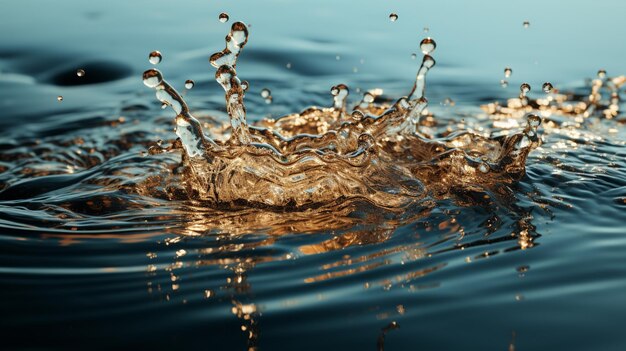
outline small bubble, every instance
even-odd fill
[[[503,80],[500,81],[500,85],[504,88],[508,87],[508,81],[503,79]]]
[[[58,97],[57,95],[57,100],[60,102],[62,102],[64,98],[62,97],[64,96],[59,95]]]
[[[261,96],[264,98],[269,98],[271,95],[271,91],[269,89],[265,88],[261,90]]]
[[[78,69],[76,72],[77,76],[79,77],[83,77],[85,75],[85,71],[82,69]]]
[[[553,89],[553,85],[549,82],[544,82],[542,86],[542,90],[546,93],[551,93]]]
[[[195,84],[193,80],[186,80],[185,84],[185,88],[187,89],[191,89],[193,88]]]
[[[415,60],[417,58],[417,54],[416,53],[412,53],[411,55],[411,59]]]
[[[504,72],[505,78],[509,78],[510,77],[512,73],[512,69],[510,67],[506,67],[504,70]]]
[[[336,55],[336,57],[335,57],[337,61],[341,59],[341,56],[340,55]]]
[[[528,21],[524,21],[523,23],[523,27],[525,28],[529,28],[530,24],[530,22]]]
[[[523,95],[527,94],[531,90],[531,86],[527,83],[522,83],[520,86],[520,90]]]
[[[288,69],[291,69],[292,67],[292,65],[289,61],[286,65],[287,70]]]
[[[395,13],[391,13],[389,16],[390,21],[394,22],[397,21],[398,17],[399,16]]]
[[[606,76],[606,72],[607,74],[606,70],[602,69],[600,69],[597,73],[598,78],[604,79]]]
[[[433,52],[436,48],[436,43],[432,38],[428,37],[424,39],[423,39],[420,44],[420,49],[424,54],[428,55]]]
[[[229,19],[229,15],[226,13],[220,13],[219,17],[218,18],[221,23],[226,23]]]

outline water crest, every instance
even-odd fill
[[[535,116],[529,116],[527,127],[506,137],[489,138],[462,129],[445,136],[428,135],[420,130],[421,118],[426,111],[426,74],[436,65],[432,55],[437,43],[430,37],[421,41],[420,48],[424,55],[412,89],[409,94],[393,103],[376,103],[377,90],[367,92],[356,106],[347,106],[348,87],[342,84],[332,87],[333,104],[329,107],[314,107],[276,119],[267,119],[250,126],[246,120],[245,91],[236,71],[237,59],[248,40],[248,30],[243,22],[235,22],[227,36],[225,49],[210,56],[210,64],[216,68],[215,80],[224,88],[226,108],[231,127],[219,134],[205,134],[200,122],[190,112],[183,98],[163,77],[162,73],[153,68],[144,72],[144,84],[157,90],[157,98],[176,112],[176,131],[185,154],[183,161],[188,173],[188,197],[218,206],[253,206],[291,208],[315,207],[349,199],[361,199],[382,207],[397,208],[421,202],[433,195],[444,196],[451,188],[483,186],[519,179],[524,173],[525,160],[529,152],[540,144]],[[269,89],[263,89],[260,94],[267,101],[273,98]]]

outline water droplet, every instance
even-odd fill
[[[503,79],[503,80],[500,81],[500,85],[504,88],[508,87],[508,81]]]
[[[351,116],[355,121],[359,121],[363,119],[365,117],[363,113],[361,111],[357,110],[356,110],[352,112]]]
[[[447,97],[443,100],[442,105],[447,106],[454,106],[455,104],[455,102],[449,97]]]
[[[530,22],[528,21],[524,21],[523,23],[523,27],[525,28],[529,28],[530,24]]]
[[[531,91],[531,86],[527,83],[522,83],[520,86],[520,90],[523,96],[524,95]]]
[[[600,69],[597,73],[598,78],[601,78],[602,79],[606,77],[606,70],[602,69]]]
[[[286,65],[287,70],[288,69],[291,69],[292,67],[292,65],[289,61]]]
[[[336,60],[340,60],[341,58],[341,56],[340,55],[336,55],[335,59],[336,57]]]
[[[389,16],[390,21],[394,22],[398,19],[398,15],[395,13],[391,13]]]
[[[249,87],[249,82],[245,80],[240,82],[242,83],[240,84],[241,88],[245,91],[247,91]]]
[[[143,74],[143,81],[145,85],[151,88],[153,88],[157,86],[161,83],[163,79],[162,75],[160,71],[155,69],[148,69],[150,70],[146,70]]]
[[[191,89],[193,88],[195,84],[193,80],[186,80],[185,84],[185,88],[187,89]]]
[[[166,103],[162,103],[161,108],[162,109],[166,109],[168,105]]]
[[[63,101],[63,96],[59,95],[58,97],[57,95],[57,99],[59,102]]]
[[[150,63],[155,65],[160,63],[162,59],[162,54],[158,51],[154,50],[156,51],[152,51],[149,55],[149,61]]]
[[[269,89],[265,88],[261,90],[261,96],[264,98],[269,98],[271,95],[271,91]]]
[[[78,69],[76,72],[77,76],[79,77],[83,77],[85,75],[85,71],[82,69]]]
[[[505,78],[509,78],[510,77],[512,73],[512,69],[510,67],[506,67],[504,70],[504,72]]]
[[[229,19],[229,15],[226,13],[220,13],[219,17],[218,17],[220,22],[222,23],[226,23]]]
[[[429,31],[429,27],[424,27],[423,29],[424,33],[428,33]]]
[[[433,52],[436,48],[436,43],[432,38],[428,37],[421,41],[420,46],[421,52],[427,55],[428,55]]]
[[[553,89],[553,85],[549,82],[544,82],[542,86],[542,90],[546,93],[551,93]]]
[[[411,56],[411,57],[414,61],[417,57],[417,54],[416,53],[412,53]]]

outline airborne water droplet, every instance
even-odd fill
[[[78,69],[76,72],[77,76],[79,77],[83,77],[85,75],[85,71],[82,69]]]
[[[429,31],[429,27],[424,27],[423,29],[424,33],[428,33]]]
[[[549,82],[544,82],[542,86],[542,90],[546,93],[551,93],[553,89],[553,85]]]
[[[391,13],[389,16],[390,21],[394,22],[398,19],[398,15],[395,13]]]
[[[500,85],[504,88],[508,87],[508,81],[503,79],[503,80],[500,81]]]
[[[158,64],[161,62],[162,58],[162,56],[160,52],[155,50],[156,51],[152,51],[149,55],[149,62],[154,65]]]
[[[242,83],[240,84],[241,88],[245,91],[247,91],[249,87],[249,82],[245,80],[240,82]]]
[[[59,95],[58,97],[57,95],[57,99],[59,102],[63,101],[63,96]]]
[[[292,65],[289,61],[286,65],[287,70],[288,69],[291,69]]]
[[[523,95],[527,94],[531,89],[531,86],[527,83],[522,83],[520,86],[520,90]]]
[[[424,39],[423,39],[420,44],[420,49],[424,54],[428,55],[432,53],[436,48],[436,43],[432,38],[428,37]]]
[[[226,13],[220,13],[219,17],[218,17],[220,22],[222,23],[226,23],[229,19],[229,15]]]
[[[602,79],[606,77],[606,70],[602,69],[601,69],[597,72],[597,76]]]
[[[193,88],[195,84],[193,80],[186,80],[185,84],[185,88],[187,89],[191,89]]]
[[[265,88],[261,90],[261,96],[264,98],[269,98],[271,95],[271,91],[269,89]]]
[[[512,69],[510,67],[506,67],[504,70],[504,72],[505,78],[509,78],[510,77],[512,73]]]
[[[411,57],[414,61],[417,57],[417,54],[416,53],[412,53],[411,56]]]
[[[523,23],[523,27],[526,28],[528,28],[530,26],[530,22],[528,21],[524,21]]]

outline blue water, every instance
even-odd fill
[[[246,99],[250,120],[279,116],[315,105],[330,105],[329,87],[344,82],[354,91],[382,88],[388,98],[408,94],[420,61],[411,58],[423,36],[437,39],[437,66],[429,73],[427,95],[433,112],[443,120],[470,120],[496,132],[479,106],[517,96],[520,82],[532,84],[531,98],[541,97],[540,85],[547,80],[563,91],[587,92],[585,78],[594,78],[598,69],[606,69],[610,76],[626,74],[625,22],[626,3],[614,0],[583,3],[422,2],[384,2],[190,1],[183,4],[157,1],[43,2],[26,0],[1,5],[0,20],[0,307],[3,350],[123,349],[290,350],[374,350],[383,346],[385,350],[519,350],[626,350],[623,322],[626,318],[626,155],[623,111],[615,119],[591,118],[569,128],[542,129],[544,145],[531,153],[525,176],[519,183],[494,188],[489,201],[479,201],[469,192],[436,202],[431,208],[392,213],[356,203],[324,213],[214,210],[192,202],[147,196],[136,190],[150,177],[163,174],[176,157],[142,157],[140,153],[157,140],[174,139],[171,111],[163,110],[140,79],[150,51],[159,49],[165,58],[157,67],[180,89],[187,78],[197,83],[185,96],[195,114],[226,118],[223,93],[213,77],[207,56],[224,47],[223,39],[234,20],[250,23],[250,40],[239,60],[236,72],[251,83]],[[506,66],[514,68],[507,89],[499,86]],[[274,101],[268,106],[259,95],[262,88],[271,88]],[[216,20],[221,11],[232,18],[226,25]],[[85,68],[86,77],[75,77],[77,68]],[[441,105],[447,97],[455,101],[454,107]],[[571,116],[553,116],[554,120],[573,121]],[[388,21],[391,11],[400,15],[396,22]],[[394,321],[400,328],[380,331]]]

